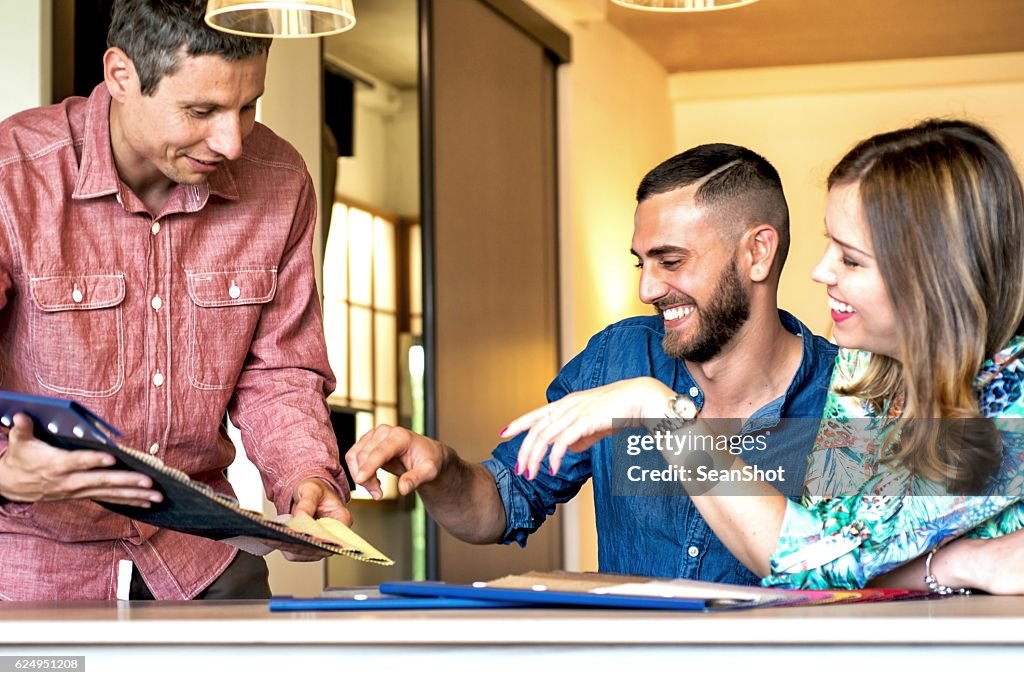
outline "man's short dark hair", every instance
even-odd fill
[[[226,33],[209,27],[204,20],[206,0],[115,0],[112,11],[112,19],[107,38],[107,47],[119,47],[131,59],[139,76],[142,95],[152,95],[163,76],[175,73],[183,56],[215,55],[230,61],[238,61],[269,52],[270,39],[243,36]]]
[[[718,215],[721,223],[729,228],[724,240],[735,240],[746,229],[763,224],[772,225],[780,236],[775,268],[780,270],[787,256],[790,242],[788,207],[779,174],[765,158],[744,147],[721,143],[697,146],[669,158],[647,173],[637,188],[636,198],[639,203],[652,196],[699,183],[694,196],[697,205],[706,207]]]

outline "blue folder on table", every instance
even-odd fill
[[[420,581],[381,583],[380,588],[382,593],[409,597],[478,600],[519,606],[559,608],[585,608],[651,609],[683,611],[707,611],[715,609],[730,609],[756,605],[756,603],[743,600],[708,598],[690,598],[620,595],[549,589],[532,589],[467,585],[425,581]]]
[[[380,585],[380,591],[385,594],[426,598],[441,598],[513,603],[520,606],[556,608],[634,609],[703,612],[786,605],[809,600],[798,593],[771,588],[752,587],[678,579],[670,579],[611,574],[558,571],[534,571],[491,580],[462,584],[431,581],[419,582],[388,582]]]
[[[742,609],[793,604],[800,594],[781,590],[674,579],[555,571],[529,573],[469,584],[448,583],[435,581],[399,581],[382,583],[378,589],[330,589],[320,598],[298,599],[282,597],[271,599],[271,611],[298,610],[462,609],[553,608],[637,609],[700,612]]]
[[[511,608],[524,605],[489,600],[385,594],[375,589],[358,589],[341,592],[327,590],[327,596],[315,597],[301,597],[277,596],[270,599],[269,604],[270,611],[349,611],[414,610],[477,609]]]
[[[269,611],[351,611],[464,609],[557,608],[601,608],[666,609],[680,611],[704,611],[727,606],[709,606],[709,600],[698,600],[670,598],[631,597],[552,591],[541,593],[530,590],[491,588],[477,588],[473,586],[421,581],[381,583],[379,591],[363,591],[354,595],[311,597],[276,596],[269,600]],[[733,603],[729,608],[740,608]]]

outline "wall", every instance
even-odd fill
[[[431,124],[434,151],[433,300],[436,435],[470,461],[484,460],[493,448],[502,425],[533,408],[559,367],[557,241],[556,115],[556,66],[540,43],[481,0],[465,2],[433,2],[431,8],[433,106]],[[561,567],[561,525],[553,522],[534,535],[525,551],[513,546],[475,547],[441,533],[438,537],[438,576],[449,582],[465,582],[535,569]]]
[[[265,93],[258,103],[258,119],[292,144],[302,155],[320,195],[321,123],[320,50],[319,40],[300,39],[286,40],[274,40],[268,62]],[[279,551],[267,556],[271,588],[275,594],[318,595],[323,587],[325,575],[324,562],[302,563],[287,562]],[[243,449],[238,445],[238,456],[230,474],[241,501],[259,502],[262,486],[253,466],[245,459]],[[319,286],[322,251],[314,248],[314,258]],[[313,245],[321,245],[321,227],[318,219]],[[264,500],[264,512],[271,516],[276,515],[273,506]]]
[[[780,170],[791,209],[792,247],[780,288],[780,305],[804,320],[816,333],[828,335],[830,322],[824,289],[810,284],[809,273],[825,246],[823,222],[826,177],[832,166],[856,141],[877,132],[914,123],[925,117],[966,117],[982,122],[998,134],[1020,162],[1024,155],[1024,52],[994,55],[676,74],[669,78],[669,91],[673,106],[676,147],[680,150],[703,142],[722,141],[745,145],[763,154]]]
[[[0,81],[3,85],[3,97],[0,101],[0,120],[22,110],[49,103],[51,98],[51,28],[52,0],[32,0],[28,2],[4,0],[0,4]]]
[[[307,39],[278,39],[273,42],[268,62],[265,93],[259,102],[258,119],[288,141],[301,153],[310,172],[320,198],[320,177],[322,146],[322,118],[320,40]],[[322,263],[322,252],[315,248],[314,255],[318,287],[320,287],[320,274]],[[318,216],[313,242],[314,246],[322,245],[322,227]]]
[[[338,157],[337,192],[347,198],[404,217],[419,216],[419,166],[418,91],[414,89],[397,89],[387,83],[376,81],[372,90],[361,84],[357,85],[355,104],[355,124],[354,157]]]
[[[634,261],[629,253],[636,186],[648,170],[675,152],[666,72],[637,45],[604,20],[604,3],[593,0],[533,0],[529,3],[572,36],[572,62],[559,70],[559,144],[561,351],[563,363],[583,349],[591,336],[612,322],[628,316],[651,313],[639,302]],[[596,570],[598,564],[592,490],[589,483],[564,510],[564,560],[567,569]]]

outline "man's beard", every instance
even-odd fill
[[[730,266],[725,269],[706,305],[695,310],[691,315],[698,314],[698,331],[689,339],[683,339],[682,332],[667,330],[663,339],[663,348],[666,354],[672,357],[700,363],[705,362],[715,358],[749,318],[750,314],[750,300],[742,285],[736,266],[735,259]]]

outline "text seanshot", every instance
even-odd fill
[[[781,466],[764,470],[759,466],[746,465],[739,469],[717,469],[701,464],[694,469],[676,465],[669,465],[659,470],[646,469],[636,465],[628,467],[627,476],[631,482],[688,482],[705,483],[728,482],[753,482],[757,481],[775,483],[785,482],[785,468]]]

